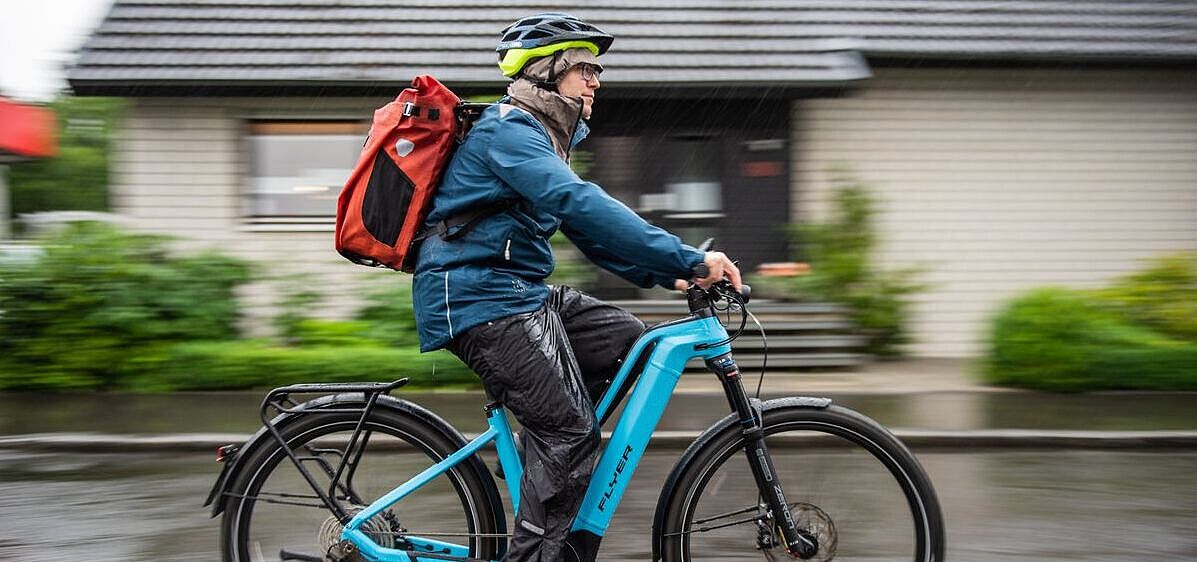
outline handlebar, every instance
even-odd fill
[[[723,279],[713,284],[705,292],[711,301],[726,300],[737,301],[741,304],[747,304],[751,297],[751,287],[747,284],[742,284],[740,290],[737,291],[730,281]],[[692,268],[693,278],[706,278],[710,273],[708,266],[704,263],[699,263]]]

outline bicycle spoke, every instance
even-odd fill
[[[687,535],[694,533],[702,533],[748,523],[752,523],[761,521],[761,517],[753,517],[739,520],[719,525],[697,528],[686,531],[680,531],[663,534],[664,537]]]
[[[717,515],[703,519],[696,519],[693,524],[700,524],[731,516],[738,515],[761,509],[760,505],[756,506],[750,507]]]
[[[306,499],[320,499],[317,497],[294,494],[272,493],[260,493],[256,495],[248,495],[225,492],[223,496],[253,500],[259,502],[282,505],[289,505],[321,509],[328,509],[323,503],[314,504],[272,499],[268,496],[301,498]]]

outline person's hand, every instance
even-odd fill
[[[708,273],[707,277],[695,279],[695,282],[704,289],[710,288],[710,286],[726,277],[730,281],[737,291],[741,290],[742,284],[741,274],[738,268],[723,252],[711,251],[705,253],[704,262],[708,269]]]
[[[737,266],[721,252],[707,252],[704,261],[710,273],[705,278],[693,280],[701,287],[708,288],[726,275],[738,291],[742,289],[741,275]],[[684,292],[691,286],[691,280],[677,279],[674,285],[676,290]]]

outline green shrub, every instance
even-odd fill
[[[1197,253],[1179,253],[1160,257],[1152,261],[1148,268],[1117,280],[1110,288],[1098,291],[1098,296],[1133,323],[1146,326],[1172,337],[1197,343]]]
[[[363,336],[385,345],[397,347],[418,347],[418,336],[412,301],[410,284],[403,282],[393,282],[366,292],[364,305],[353,318],[369,326]]]
[[[791,230],[795,247],[799,249],[798,256],[811,264],[811,273],[777,282],[771,281],[764,287],[771,294],[784,290],[794,299],[832,301],[846,306],[853,321],[868,339],[866,351],[881,357],[901,355],[900,345],[909,342],[907,326],[911,297],[926,288],[914,281],[921,271],[915,268],[892,270],[881,269],[876,265],[874,256],[877,240],[875,228],[876,201],[867,185],[842,175],[836,179],[833,212],[826,222],[795,225]]]
[[[297,383],[387,381],[408,377],[414,386],[478,386],[478,380],[466,366],[446,351],[422,354],[413,348],[392,348],[366,345],[340,346],[286,347],[261,340],[241,340],[237,341],[184,343],[162,348],[142,361],[142,376],[133,382],[134,389],[140,391],[195,390],[264,388]]]
[[[238,306],[233,290],[250,279],[249,265],[236,259],[209,253],[182,257],[169,254],[165,237],[127,233],[101,223],[74,223],[42,242],[39,255],[33,261],[0,263],[0,389],[80,389],[124,387],[123,377],[136,370],[136,359],[159,346],[175,342],[234,338],[237,334]]]
[[[478,379],[449,352],[419,354],[409,286],[400,282],[367,293],[365,305],[353,320],[310,319],[305,313],[316,300],[309,291],[288,292],[276,325],[283,332],[280,341],[238,340],[238,304],[233,291],[250,279],[248,264],[220,255],[176,256],[169,254],[165,237],[126,233],[101,223],[80,223],[68,227],[43,243],[35,259],[0,261],[0,390],[67,390],[112,389],[150,391],[257,388],[304,382],[383,381],[409,376],[417,386],[478,385]]]
[[[1071,391],[1106,389],[1197,389],[1197,345],[1168,337],[1147,327],[1131,323],[1115,309],[1090,292],[1057,288],[1044,288],[1035,290],[1012,301],[994,319],[990,338],[991,346],[985,367],[986,380],[995,384],[1048,390]]]
[[[373,337],[374,326],[367,322],[355,320],[334,320],[305,318],[297,320],[286,343],[293,347],[350,346],[384,347],[385,343]]]

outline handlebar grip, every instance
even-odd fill
[[[692,272],[695,279],[700,279],[705,278],[709,276],[710,272],[709,268],[705,262],[696,265],[692,268]]]

